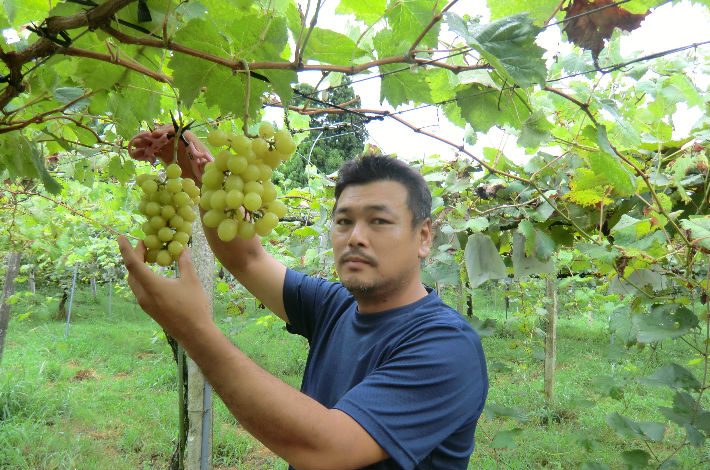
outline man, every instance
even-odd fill
[[[288,330],[308,338],[310,347],[301,393],[259,368],[226,338],[209,317],[208,302],[186,252],[179,258],[180,279],[160,279],[143,262],[145,250],[141,243],[134,249],[123,236],[118,240],[129,274],[129,283],[143,309],[181,343],[243,427],[296,469],[466,469],[473,447],[475,429],[486,398],[488,384],[484,354],[477,334],[457,312],[444,304],[434,291],[422,285],[420,278],[420,263],[429,253],[432,240],[431,195],[422,176],[400,161],[386,157],[365,157],[344,164],[336,184],[331,237],[340,284],[310,277],[288,269],[265,252],[258,238],[221,243],[213,229],[205,229],[209,243],[222,264],[262,303],[287,323]],[[157,138],[146,132],[133,140],[132,153],[143,155]],[[184,164],[184,173],[198,180],[199,168]],[[188,134],[193,151],[209,153]],[[180,161],[186,163],[183,144],[179,145]],[[172,142],[161,150],[172,151]]]

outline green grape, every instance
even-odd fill
[[[230,172],[234,175],[240,174],[240,173],[244,172],[248,165],[248,161],[246,157],[239,155],[232,155],[229,160],[227,166]]]
[[[215,192],[212,190],[206,190],[203,188],[199,205],[199,207],[205,210],[209,210],[211,208],[210,203],[211,195]]]
[[[170,253],[166,250],[161,250],[157,253],[156,260],[157,264],[164,267],[170,266],[173,262],[173,259]]]
[[[274,171],[272,169],[268,164],[262,163],[258,165],[260,169],[260,180],[265,181],[270,180]]]
[[[214,161],[210,161],[204,166],[203,171],[203,173],[207,173],[208,172],[217,170],[216,165]]]
[[[185,221],[184,220],[180,215],[174,215],[169,221],[169,226],[177,229],[178,228],[182,227]]]
[[[160,210],[160,215],[166,220],[168,220],[175,215],[176,211],[174,207],[170,205],[166,205],[168,206],[163,206]]]
[[[173,237],[174,233],[172,229],[166,226],[167,227],[162,227],[158,232],[157,238],[158,237],[162,242],[167,242],[173,239]]]
[[[158,230],[166,226],[166,224],[165,219],[158,215],[154,215],[156,216],[152,216],[149,220],[151,226],[152,226],[157,230]]]
[[[280,200],[275,200],[268,205],[268,211],[273,213],[279,218],[277,219],[281,219],[286,215],[287,211],[287,207]]]
[[[151,194],[156,192],[158,189],[158,185],[156,181],[150,180],[145,180],[141,185],[142,190],[147,194]]]
[[[262,122],[259,127],[258,132],[259,136],[264,139],[270,139],[274,137],[274,133],[275,131],[273,125],[267,122]]]
[[[210,201],[210,205],[212,209],[219,210],[224,210],[226,206],[226,200],[227,192],[224,190],[220,189],[213,192]]]
[[[232,140],[231,147],[237,154],[246,156],[251,150],[252,142],[249,138],[244,135],[236,135]]]
[[[221,221],[217,229],[217,234],[220,240],[224,242],[228,242],[232,240],[236,237],[239,223],[231,218],[227,218]]]
[[[207,139],[209,144],[215,147],[219,147],[224,146],[229,144],[229,140],[227,135],[225,132],[218,130],[213,130],[208,134]]]
[[[221,210],[211,209],[204,214],[202,218],[204,225],[210,228],[217,228],[221,221],[224,220],[225,216],[224,212]]]
[[[255,234],[255,227],[253,223],[245,221],[239,223],[237,235],[241,238],[246,240],[252,238]]]
[[[190,238],[190,234],[181,231],[177,231],[173,237],[173,241],[176,241],[180,243],[185,247],[188,243]]]
[[[228,167],[227,165],[233,155],[230,151],[226,150],[221,150],[215,157],[215,165],[218,170],[222,172],[226,171]]]
[[[181,242],[176,240],[172,240],[168,245],[167,249],[174,259],[177,259],[184,249],[184,244]]]
[[[263,194],[264,190],[263,185],[260,183],[256,181],[250,181],[244,185],[244,193],[252,193],[252,192],[257,194],[260,196]]]
[[[142,224],[142,230],[145,235],[152,235],[157,233],[157,229],[151,225],[149,221],[147,221]]]
[[[262,203],[261,197],[256,193],[252,192],[244,194],[243,204],[246,209],[250,211],[256,211],[261,207]]]
[[[156,263],[157,259],[157,256],[160,250],[157,249],[153,250],[150,249],[146,251],[145,257],[145,261],[148,263]]]
[[[173,197],[173,193],[165,189],[161,189],[157,192],[158,198],[158,202],[162,205],[169,205],[171,202]]]
[[[270,181],[265,181],[262,186],[263,186],[263,193],[261,194],[262,200],[262,204],[266,204],[270,203],[276,199],[277,195],[277,191],[275,185]]]
[[[267,141],[262,138],[257,138],[252,141],[252,149],[256,156],[256,157],[260,158],[264,155],[269,151],[269,145]]]
[[[238,175],[232,174],[225,179],[224,186],[225,191],[237,190],[241,191],[244,186],[244,182],[242,178]]]
[[[192,222],[187,222],[186,220],[181,227],[176,229],[179,232],[183,232],[189,235],[191,235],[193,230],[192,226]]]
[[[261,236],[267,236],[273,229],[278,223],[278,219],[274,214],[270,212],[266,212],[262,217],[255,222],[255,232]]]
[[[154,235],[149,235],[144,238],[143,242],[146,247],[150,250],[156,250],[162,247],[163,243],[158,236]]]
[[[195,187],[194,182],[192,186],[185,187],[184,183],[183,186],[183,191],[192,199],[194,199],[200,196],[200,190],[196,185]],[[190,179],[187,179],[182,181],[194,181]]]
[[[176,179],[181,177],[182,173],[182,169],[180,167],[177,163],[171,163],[166,169],[166,177],[170,180]]]
[[[194,211],[192,207],[185,205],[187,206],[182,206],[177,210],[177,214],[181,217],[182,217],[184,221],[191,222],[195,220],[196,216]]]
[[[228,192],[225,199],[226,207],[230,209],[236,209],[240,207],[243,203],[244,195],[241,191],[235,189]]]
[[[160,214],[161,210],[161,206],[156,202],[147,202],[145,206],[145,211],[144,209],[143,213],[148,216],[152,216]]]
[[[290,155],[294,153],[296,149],[296,145],[290,132],[286,129],[282,129],[275,132],[274,136],[275,144],[276,148],[282,153],[286,155]]]
[[[174,203],[177,207],[181,207],[189,205],[191,203],[191,199],[189,195],[184,192],[180,192],[176,194],[172,198]]]
[[[282,154],[277,151],[272,150],[266,153],[268,154],[262,156],[262,160],[264,164],[268,165],[272,169],[277,167],[281,162],[282,158]]]
[[[176,179],[171,179],[166,182],[165,186],[168,192],[174,194],[182,191],[182,183],[180,180]]]
[[[255,164],[250,163],[244,171],[241,176],[245,183],[249,181],[255,181],[260,177],[261,173],[259,166]]]
[[[147,173],[142,173],[144,174],[137,175],[135,179],[136,185],[140,187],[144,182],[152,178],[152,175],[151,175]]]
[[[203,187],[207,189],[218,189],[222,186],[223,178],[223,173],[216,169],[204,173],[202,179]]]

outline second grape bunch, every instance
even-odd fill
[[[207,164],[202,179],[202,189],[200,201],[200,207],[205,210],[202,219],[205,226],[216,229],[219,239],[226,242],[238,237],[250,240],[255,234],[266,236],[273,230],[286,213],[286,207],[277,197],[277,190],[271,180],[273,169],[292,156],[296,149],[296,145],[287,129],[277,130],[269,123],[263,122],[259,127],[258,137],[252,138],[242,134],[230,133],[218,130],[210,132],[207,139],[210,144],[216,147],[227,147],[216,154],[214,161]]]

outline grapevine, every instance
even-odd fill
[[[244,239],[251,239],[255,234],[266,236],[273,230],[286,213],[286,206],[279,200],[276,187],[271,180],[273,171],[281,162],[287,160],[295,151],[296,145],[287,129],[277,130],[269,123],[264,122],[260,124],[258,136],[253,138],[243,134],[229,133],[217,130],[211,132],[206,140],[215,147],[225,147],[215,156],[215,160],[207,164],[202,179],[200,206],[204,211],[202,221],[206,227],[217,229],[217,234],[221,241],[229,242],[238,236]]]
[[[189,241],[192,233],[192,222],[197,218],[192,206],[199,202],[200,191],[193,180],[189,178],[181,178],[182,170],[178,164],[172,162],[166,169],[163,175],[145,174],[139,175],[136,180],[143,192],[142,200],[139,205],[140,212],[147,218],[141,227],[145,235],[143,242],[147,250],[145,257],[147,263],[156,263],[161,266],[168,266],[177,260]]]

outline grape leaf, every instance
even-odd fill
[[[441,7],[438,2],[436,12],[432,8],[432,2],[428,0],[401,0],[393,3],[386,15],[388,20],[389,28],[397,37],[406,42],[411,46],[415,40],[430,22]],[[438,21],[426,34],[421,40],[417,47],[435,47],[437,44],[437,40],[440,27],[440,23]]]
[[[393,107],[412,101],[416,103],[431,102],[431,94],[429,83],[426,79],[432,71],[416,69],[416,74],[406,70],[407,67],[400,64],[392,65],[381,65],[380,71],[383,75],[382,79],[380,101],[386,101]],[[407,42],[402,41],[390,30],[383,30],[378,33],[373,40],[379,58],[401,54],[410,46]]]
[[[329,64],[350,63],[353,59],[357,59],[368,56],[370,53],[358,47],[352,39],[345,35],[331,30],[315,27],[307,43],[304,53],[304,60],[310,59]]]
[[[372,25],[384,15],[386,0],[341,0],[339,4],[336,8],[336,13],[343,14],[353,14],[357,19],[362,21],[369,25]]]
[[[522,87],[526,87],[535,84],[543,84],[547,76],[547,71],[543,56],[545,50],[535,43],[536,38],[541,29],[533,24],[531,19],[525,14],[520,14],[509,17],[484,25],[480,25],[465,21],[453,13],[446,13],[448,26],[464,38],[469,45],[480,53],[482,57],[496,70],[508,85],[516,84]]]
[[[518,139],[518,144],[527,148],[535,148],[547,141],[550,136],[550,131],[554,125],[548,122],[545,112],[538,110],[530,115],[524,122],[520,136]]]
[[[507,124],[515,128],[520,128],[530,114],[524,97],[517,95],[515,90],[510,89],[500,90],[478,84],[472,84],[460,87],[456,94],[456,99],[461,115],[471,126],[476,131],[485,132],[495,125],[503,126]]]
[[[12,25],[16,27],[33,21],[38,24],[49,15],[49,3],[45,0],[3,0],[4,10]]]
[[[522,11],[526,12],[538,23],[542,23],[548,19],[553,13],[557,4],[548,0],[488,0],[488,4],[491,14],[491,19],[495,20],[516,14]]]
[[[690,235],[693,243],[697,244],[707,249],[710,249],[710,216],[704,215],[706,216],[691,216],[687,219],[681,221],[681,226],[685,229],[690,231]]]

